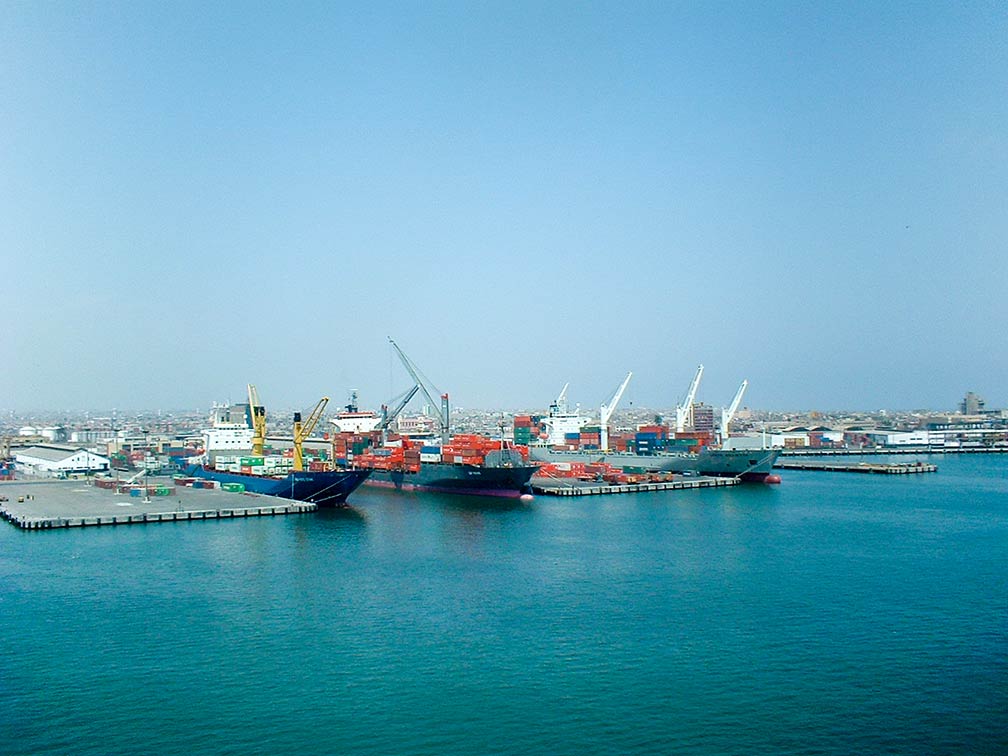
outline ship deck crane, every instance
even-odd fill
[[[266,433],[266,415],[265,408],[260,402],[256,388],[253,384],[247,384],[250,416],[253,432],[251,456],[263,456]]]
[[[418,369],[390,337],[389,341],[407,371],[413,379],[415,383],[423,392],[440,421],[441,438],[443,446],[449,443],[450,428],[450,421],[449,398],[447,393],[440,394],[440,403],[435,400],[427,385],[430,381],[424,379]],[[429,388],[434,388],[436,393],[440,393],[433,385]]]
[[[626,377],[608,404],[602,404],[600,408],[600,446],[603,451],[608,451],[608,422],[615,410],[632,376],[632,372],[628,372]]]
[[[728,408],[722,410],[721,417],[720,433],[722,442],[728,438],[729,425],[735,414],[740,404],[748,384],[748,380],[743,380],[733,400]]]
[[[387,430],[406,406],[421,388],[417,382],[391,410],[386,406],[382,405],[382,421],[376,426],[376,430],[381,431],[383,438],[383,444],[387,439]]]
[[[293,471],[303,471],[304,467],[303,458],[303,443],[310,435],[321,416],[329,400],[329,397],[323,397],[316,405],[306,420],[302,422],[301,412],[295,412],[293,422]]]
[[[556,413],[566,413],[568,408],[566,398],[569,382],[564,384],[563,388],[551,406],[551,409],[555,409]]]
[[[691,383],[684,402],[676,407],[676,432],[680,433],[684,432],[687,425],[693,426],[693,406],[704,368],[702,364],[698,366],[695,376]]]

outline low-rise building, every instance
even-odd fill
[[[87,474],[108,470],[110,460],[87,450],[38,445],[15,451],[14,457],[17,469],[25,474],[58,477],[74,474]]]

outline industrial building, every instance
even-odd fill
[[[17,470],[26,474],[50,477],[63,477],[76,474],[89,474],[109,470],[109,458],[98,455],[84,449],[77,449],[38,445],[15,451],[14,456]]]

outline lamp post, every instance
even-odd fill
[[[144,429],[144,439],[145,437],[144,464],[145,496],[144,500],[145,504],[150,502],[149,487],[149,466],[148,462],[149,452],[149,429]]]

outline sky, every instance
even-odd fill
[[[588,407],[608,399],[628,371],[635,372],[623,402],[669,408],[684,395],[698,363],[706,365],[699,400],[725,406],[744,377],[751,383],[743,405],[763,409],[951,409],[971,389],[993,407],[1008,406],[1008,359],[1004,321],[1008,272],[1008,7],[997,3],[65,3],[0,3],[0,243],[6,316],[0,409],[208,408],[213,401],[240,400],[251,382],[267,406],[311,407],[323,393],[341,403],[352,388],[372,408],[412,385],[388,346],[390,336],[457,406],[542,409],[569,380],[569,398]]]

